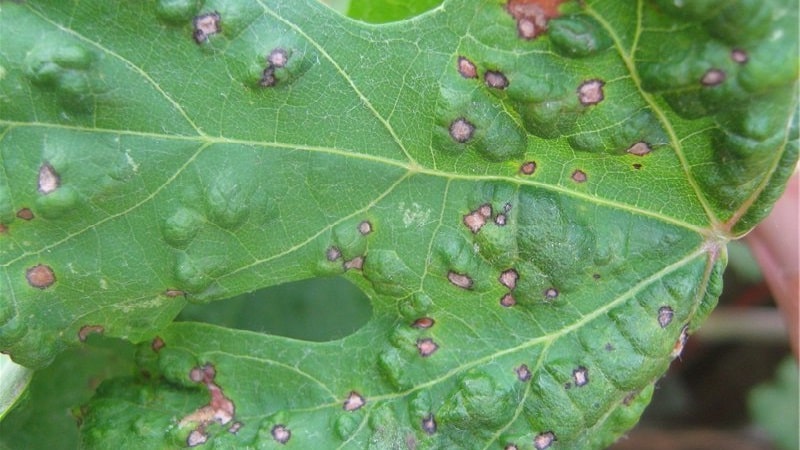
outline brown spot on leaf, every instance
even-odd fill
[[[511,268],[502,272],[498,280],[504,286],[511,290],[515,289],[517,280],[519,279],[519,274],[515,269]]]
[[[29,221],[35,218],[35,216],[32,211],[28,208],[22,208],[16,212],[16,217],[23,220]]]
[[[162,337],[156,336],[151,343],[151,349],[155,352],[159,352],[161,349],[165,347],[165,343],[163,339],[161,338]]]
[[[745,50],[737,48],[731,51],[731,59],[735,62],[739,64],[746,64],[749,60],[749,56]]]
[[[587,176],[586,173],[581,170],[576,170],[572,173],[571,177],[574,182],[578,183],[583,183],[587,180]]]
[[[281,424],[276,424],[271,430],[271,434],[274,440],[280,444],[286,444],[290,440],[291,436],[291,432],[285,425]]]
[[[359,409],[365,405],[366,401],[362,395],[355,391],[351,391],[345,401],[343,405],[343,410],[350,412]]]
[[[682,329],[680,335],[678,339],[675,343],[671,355],[672,359],[678,357],[682,352],[688,339],[688,325],[685,325]]]
[[[417,340],[417,345],[418,350],[419,354],[423,357],[429,357],[438,350],[439,346],[431,338],[427,338]]]
[[[372,224],[368,221],[362,221],[358,226],[359,233],[362,235],[367,235],[371,233],[372,231]]]
[[[214,381],[216,374],[216,370],[214,366],[206,363],[203,367],[194,367],[189,373],[189,377],[193,382],[205,384],[210,396],[210,400],[208,404],[201,407],[192,413],[181,419],[180,424],[182,426],[188,423],[198,423],[198,430],[202,430],[206,426],[214,422],[224,425],[232,421],[235,414],[235,407],[233,402],[224,395],[223,391]]]
[[[632,167],[637,170],[641,169],[642,165],[643,164],[638,163],[634,163],[633,165],[632,163]]]
[[[504,447],[504,450],[518,450],[518,446],[516,444],[510,443]]]
[[[45,162],[39,169],[38,180],[38,190],[45,195],[49,194],[56,190],[60,184],[60,177],[53,167],[49,163]]]
[[[631,392],[627,394],[623,400],[623,405],[628,406],[635,400],[638,395],[638,392]]]
[[[580,366],[573,371],[572,376],[575,386],[580,387],[584,386],[589,383],[588,373],[588,369],[582,366]]]
[[[524,39],[533,39],[546,32],[548,20],[559,16],[558,6],[566,0],[509,0],[506,5],[507,10],[517,22],[517,31],[519,36]]]
[[[724,82],[726,78],[725,72],[719,69],[712,68],[705,72],[705,73],[701,79],[701,83],[705,86],[710,87],[716,86]]]
[[[436,433],[437,429],[437,424],[434,415],[431,413],[424,417],[421,422],[422,428],[427,434],[432,435]]]
[[[532,175],[535,171],[537,167],[536,163],[533,161],[528,161],[523,163],[520,167],[520,172],[524,175]]]
[[[450,282],[454,285],[460,288],[465,289],[471,289],[473,284],[473,280],[469,276],[451,271],[449,271],[447,277]]]
[[[167,289],[164,293],[165,296],[172,298],[178,297],[186,295],[184,291],[176,289]]]
[[[0,224],[0,234],[4,234],[7,233],[8,229],[8,228],[5,224],[1,223]]]
[[[81,342],[85,342],[89,334],[96,333],[100,334],[104,332],[104,327],[100,325],[86,325],[81,327],[78,333],[78,337]]]
[[[491,217],[492,211],[491,205],[487,204],[483,204],[477,209],[471,212],[463,217],[463,222],[473,233],[477,233],[486,223],[488,218]]]
[[[672,308],[668,306],[662,306],[658,311],[658,317],[657,315],[658,322],[661,328],[666,328],[671,322],[674,316],[674,312]]]
[[[534,447],[538,450],[544,450],[550,448],[553,443],[556,439],[555,435],[552,431],[549,431],[538,434],[534,439]]]
[[[501,226],[501,227],[506,225],[507,220],[507,216],[504,214],[499,214],[495,217],[494,221],[496,225]]]
[[[464,78],[473,79],[478,77],[477,73],[477,69],[474,63],[465,57],[459,55],[457,63],[458,73]]]
[[[187,438],[186,442],[188,447],[195,447],[199,445],[204,444],[208,439],[208,435],[205,431],[204,428],[200,427],[191,431]]]
[[[331,262],[333,262],[337,260],[342,256],[341,252],[338,247],[332,246],[327,249],[326,254],[326,259]]]
[[[45,289],[51,286],[56,280],[54,273],[51,267],[43,264],[39,264],[26,270],[26,278],[30,286],[41,289]]]
[[[639,156],[643,156],[651,152],[652,150],[649,144],[645,142],[641,141],[634,144],[627,149],[626,152],[633,155]]]
[[[515,371],[519,380],[525,382],[529,381],[531,378],[532,374],[529,368],[524,364],[521,365],[515,369]]]
[[[231,424],[227,431],[233,434],[236,434],[240,430],[243,425],[242,422],[238,422],[238,421]]]
[[[411,325],[411,327],[421,329],[426,329],[430,328],[435,324],[435,320],[429,317],[423,317],[415,320]]]
[[[484,80],[486,85],[491,88],[498,89],[505,89],[509,84],[508,80],[505,75],[501,72],[497,71],[487,71],[484,75]]]
[[[194,40],[199,44],[201,44],[207,41],[209,36],[213,35],[221,31],[221,27],[220,23],[221,19],[220,14],[216,12],[207,13],[196,16],[193,21],[194,32],[193,33]]]
[[[500,300],[500,304],[504,307],[511,307],[515,305],[516,301],[512,294],[508,293],[507,292]]]
[[[471,139],[474,133],[475,129],[474,125],[468,121],[464,118],[458,118],[451,123],[449,127],[449,133],[452,139],[459,143],[465,143]]]
[[[557,289],[551,287],[547,289],[546,289],[544,293],[545,299],[549,301],[553,300],[558,297],[559,293]]]
[[[289,57],[288,53],[285,49],[281,48],[275,48],[270,53],[267,58],[267,63],[277,68],[282,68],[287,64]]]
[[[601,80],[593,79],[584,82],[579,87],[577,91],[580,103],[585,106],[594,105],[599,103],[604,100],[603,87],[605,83]]]
[[[364,256],[358,256],[348,261],[345,261],[343,265],[345,270],[355,269],[356,270],[362,270],[365,258]]]

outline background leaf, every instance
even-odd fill
[[[142,343],[137,363],[150,376],[106,382],[86,409],[81,436],[87,446],[158,447],[169,445],[356,447],[596,448],[607,445],[637,420],[657,380],[716,303],[728,240],[742,235],[765,215],[796,163],[797,2],[697,4],[681,9],[668,2],[569,2],[554,10],[531,11],[529,2],[453,1],[417,19],[379,26],[350,21],[315,3],[211,0],[204,2],[163,0],[155,3],[51,2],[4,3],[0,11],[2,84],[0,201],[1,247],[0,347],[26,366],[44,367],[62,350],[100,333]],[[188,302],[203,303],[291,280],[344,275],[372,300],[372,318],[359,331],[334,342],[313,343],[208,325],[170,322]]]

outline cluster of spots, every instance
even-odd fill
[[[422,418],[421,424],[423,431],[429,435],[435,434],[437,430],[437,423],[434,415],[431,413]]]
[[[521,174],[526,175],[532,175],[536,172],[537,165],[535,161],[526,161],[521,165],[519,170]]]
[[[448,271],[447,277],[450,283],[460,288],[468,290],[472,288],[473,284],[472,278],[465,274],[461,274],[453,271]]]
[[[679,356],[682,352],[689,337],[688,332],[688,325],[685,325],[682,329],[680,335],[678,339],[675,343],[672,351],[671,356],[673,359]]]
[[[345,242],[344,246],[334,244],[329,246],[325,251],[325,260],[329,263],[341,262],[341,267],[344,271],[353,270],[362,271],[366,260],[365,252],[366,248],[354,249],[352,243],[358,238],[366,237],[374,232],[374,225],[368,220],[363,220],[354,226],[355,230],[349,225],[343,228],[345,236],[335,238],[334,241],[338,243]]]
[[[475,131],[475,126],[466,119],[461,116],[452,122],[449,127],[449,133],[453,140],[459,143],[466,143],[471,139]]]
[[[577,183],[582,183],[586,182],[587,178],[587,176],[585,172],[581,170],[576,170],[572,173],[571,178],[572,180]]]
[[[195,367],[190,371],[189,377],[192,382],[205,384],[209,392],[210,398],[210,403],[183,418],[180,422],[181,426],[191,423],[197,424],[187,438],[187,446],[192,447],[205,443],[209,438],[205,428],[212,423],[227,424],[233,420],[235,412],[235,407],[232,401],[224,395],[223,391],[214,381],[216,371],[213,365],[207,364],[201,367]],[[239,430],[243,424],[235,421],[228,430],[233,433]]]
[[[160,350],[164,348],[166,344],[162,338],[158,336],[157,336],[152,340],[151,345],[151,349],[156,353],[160,352]]]
[[[434,354],[439,348],[438,344],[436,344],[434,340],[430,338],[422,338],[417,340],[416,345],[420,356],[424,357],[428,357]]]
[[[547,29],[547,22],[551,19],[559,16],[558,6],[565,0],[509,0],[506,5],[506,9],[516,21],[517,25],[517,30],[519,37],[528,40],[534,39],[544,33]]]
[[[100,325],[85,325],[80,328],[78,332],[78,337],[81,342],[85,342],[87,339],[89,334],[96,333],[101,335],[104,331],[104,327]]]
[[[219,13],[217,11],[203,14],[196,16],[193,20],[193,37],[196,43],[201,44],[207,41],[210,36],[221,32],[221,18]]]
[[[343,404],[343,409],[346,411],[351,412],[359,409],[366,404],[366,399],[360,394],[356,391],[351,391],[348,395]]]
[[[515,268],[509,268],[501,273],[498,279],[501,285],[512,291],[516,288],[517,282],[519,278],[519,274]],[[500,302],[501,306],[506,307],[510,307],[516,305],[516,300],[514,297],[512,292],[507,292],[501,297]]]
[[[27,221],[29,221],[35,218],[35,216],[30,208],[24,207],[17,211],[16,216],[18,218]]]
[[[271,434],[274,440],[280,444],[284,445],[290,440],[292,435],[291,430],[286,427],[286,426],[282,424],[278,424],[273,426],[271,430]]]
[[[53,167],[49,163],[45,162],[40,168],[38,175],[38,189],[42,194],[47,195],[55,191],[60,186],[60,177]]]
[[[544,450],[550,448],[555,441],[557,440],[555,435],[552,431],[548,431],[539,434],[535,436],[533,441],[534,447],[538,450]]]
[[[604,100],[603,86],[605,85],[604,81],[597,79],[592,79],[582,83],[577,90],[578,97],[581,104],[585,106],[595,105]]]
[[[674,316],[674,312],[672,308],[668,306],[663,306],[658,309],[657,319],[659,324],[661,328],[666,328],[672,321]]]
[[[39,264],[26,270],[26,278],[30,286],[39,289],[45,289],[53,285],[56,280],[55,274],[50,266],[42,264]]]
[[[266,58],[267,64],[262,73],[261,79],[259,81],[259,85],[262,87],[271,87],[276,85],[277,81],[275,70],[285,67],[289,60],[289,54],[284,48],[274,48]]]
[[[474,79],[478,78],[477,69],[476,65],[471,61],[465,57],[459,55],[457,62],[457,69],[460,75],[465,78],[470,79]]]
[[[484,204],[463,217],[463,222],[470,230],[474,234],[480,231],[481,228],[485,225],[492,214],[492,208],[490,204]]]
[[[516,368],[515,367],[515,372],[519,381],[526,382],[530,380],[532,376],[531,372],[527,365],[523,364]]]

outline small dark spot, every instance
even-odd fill
[[[544,291],[544,293],[545,299],[549,301],[553,300],[558,297],[559,293],[557,289],[551,287]]]
[[[580,387],[584,386],[589,383],[588,370],[586,367],[580,366],[574,370],[573,370],[572,374],[572,378],[574,382],[575,386]]]
[[[749,59],[747,52],[741,49],[737,48],[731,51],[731,59],[735,62],[739,64],[746,64]]]
[[[270,53],[267,58],[267,63],[277,68],[281,68],[285,66],[288,62],[289,56],[287,51],[281,48],[275,48]]]
[[[45,195],[50,194],[58,188],[60,184],[60,177],[53,167],[49,163],[45,163],[39,168],[38,181],[38,188],[41,193]]]
[[[496,225],[500,226],[504,226],[506,225],[507,217],[505,214],[499,214],[495,217],[494,221]]]
[[[187,295],[184,291],[176,289],[167,289],[164,293],[165,296],[172,298],[183,296]]]
[[[422,428],[427,434],[432,435],[436,433],[437,429],[437,424],[434,415],[431,413],[422,419]]]
[[[593,279],[595,280],[599,280],[601,277],[602,276],[598,273],[594,273],[592,276]]]
[[[104,332],[104,327],[100,325],[86,325],[81,327],[78,333],[79,340],[82,342],[85,342],[89,334],[96,333],[100,334]]]
[[[631,164],[634,169],[638,170],[642,168],[642,164],[638,163]]]
[[[355,269],[356,270],[362,270],[365,258],[364,256],[358,256],[348,261],[345,261],[343,265],[345,270]]]
[[[603,87],[605,83],[601,80],[595,79],[586,81],[580,85],[577,91],[580,103],[585,106],[594,105],[599,103],[604,100]]]
[[[161,349],[165,347],[165,343],[163,339],[161,338],[162,337],[156,336],[151,343],[151,349],[155,352],[159,352]]]
[[[274,426],[271,430],[271,434],[274,440],[280,444],[286,444],[290,440],[291,436],[291,432],[284,424],[279,424]]]
[[[526,382],[530,380],[532,376],[532,374],[529,368],[524,364],[522,364],[522,365],[516,368],[515,371],[519,380],[523,382]]]
[[[626,151],[627,153],[638,156],[642,156],[647,154],[651,152],[652,150],[649,144],[643,141],[641,141],[636,143],[629,147]]]
[[[505,89],[509,84],[508,80],[505,75],[501,72],[497,71],[487,71],[484,75],[485,84],[490,88],[501,89]]]
[[[500,304],[504,307],[511,307],[515,305],[516,301],[512,294],[508,293],[507,292],[500,300]]]
[[[519,276],[518,272],[515,269],[511,268],[502,272],[498,280],[504,286],[511,290],[515,289]]]
[[[534,447],[538,450],[544,450],[550,447],[556,439],[555,435],[552,431],[548,431],[538,434],[534,439]]]
[[[533,161],[527,161],[522,164],[520,168],[520,172],[525,175],[532,175],[535,171],[537,167],[536,163]]]
[[[629,392],[631,393],[627,394],[623,400],[623,404],[628,407],[638,395],[638,392]]]
[[[355,391],[351,391],[348,396],[343,405],[343,409],[349,412],[354,411],[359,409],[365,405],[366,401],[362,395]]]
[[[465,143],[471,139],[474,133],[475,129],[474,125],[472,124],[464,118],[458,118],[451,123],[449,129],[450,136],[458,143]]]
[[[429,357],[438,350],[439,346],[431,338],[427,338],[417,340],[416,346],[417,346],[419,354],[423,357]]]
[[[435,324],[435,320],[429,317],[422,317],[415,320],[411,325],[411,327],[421,329],[426,329],[430,328]]]
[[[712,68],[705,73],[701,79],[701,83],[705,86],[711,87],[716,86],[724,82],[726,78],[725,72],[719,69]]]
[[[492,207],[489,203],[481,205],[478,209],[477,212],[485,218],[489,218],[491,216],[492,212]]]
[[[213,35],[221,31],[221,27],[220,23],[221,17],[216,11],[204,14],[194,17],[193,24],[194,29],[193,36],[195,40],[199,45],[207,41],[209,36]]]
[[[564,385],[564,389],[567,390],[571,389],[572,387],[572,383],[570,382],[566,382]]]
[[[666,328],[671,322],[674,316],[674,312],[672,308],[668,306],[664,306],[658,309],[658,322],[661,328]]]
[[[474,63],[465,57],[459,55],[458,59],[457,64],[458,71],[463,78],[473,79],[478,77],[477,73],[477,69]]]
[[[242,423],[237,421],[238,422],[235,422],[229,427],[227,431],[233,434],[236,434],[240,430],[243,425]]]
[[[8,229],[7,225],[0,223],[0,234],[4,234],[7,233]]]
[[[200,428],[191,431],[187,438],[186,442],[189,447],[194,447],[205,443],[208,439],[208,435],[201,426]]]
[[[326,259],[331,262],[333,262],[337,260],[342,256],[341,252],[338,247],[332,246],[327,249],[326,254]]]
[[[675,343],[671,355],[672,359],[678,357],[682,352],[688,339],[688,325],[685,325],[682,329],[680,335],[678,339]]]
[[[371,233],[372,231],[372,224],[368,221],[362,221],[358,226],[359,233],[362,235],[367,235]]]
[[[610,352],[615,350],[615,347],[610,343],[606,343],[604,347],[604,350]]]
[[[586,173],[580,170],[576,170],[572,173],[571,177],[574,182],[578,183],[582,183],[586,181],[587,177]]]
[[[270,64],[262,71],[262,75],[259,81],[259,86],[264,87],[271,87],[277,85],[277,79],[275,76],[275,66]]]
[[[29,221],[33,219],[35,217],[32,211],[28,208],[22,208],[16,213],[16,217],[23,220]]]
[[[460,288],[465,289],[471,289],[473,284],[473,280],[469,276],[451,271],[449,271],[447,277],[450,282],[454,285]]]
[[[48,265],[39,264],[26,270],[26,278],[30,286],[41,289],[45,289],[51,286],[56,280],[53,270]]]

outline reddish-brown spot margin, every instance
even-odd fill
[[[220,24],[221,18],[217,11],[199,15],[194,18],[193,23],[194,30],[193,37],[197,44],[201,44],[207,41],[209,36],[219,33],[222,29]]]
[[[473,79],[478,77],[477,73],[477,69],[474,63],[465,57],[459,55],[457,62],[457,68],[460,75],[465,78]]]
[[[274,440],[280,444],[284,445],[290,440],[291,436],[291,431],[285,425],[281,424],[276,424],[271,430],[271,434]]]
[[[447,277],[450,283],[460,288],[468,290],[472,288],[473,282],[472,278],[464,274],[460,274],[449,270]]]
[[[597,79],[592,79],[582,83],[578,88],[577,92],[581,105],[588,106],[597,104],[604,100],[603,86],[606,85],[604,81]]]
[[[356,391],[351,391],[348,395],[343,404],[343,410],[350,412],[359,409],[365,405],[366,401],[364,397]]]
[[[16,217],[23,220],[29,221],[35,218],[35,216],[32,211],[28,208],[22,208],[16,212]]]
[[[426,329],[430,328],[435,325],[435,320],[429,317],[422,317],[415,320],[411,325],[411,327],[421,329]]]
[[[449,127],[449,134],[453,140],[459,143],[466,143],[471,139],[475,131],[475,126],[463,117],[461,117],[452,122]]]
[[[151,343],[151,348],[154,352],[158,352],[163,348],[164,348],[166,344],[162,338],[158,336],[156,336]]]
[[[416,346],[417,346],[419,354],[423,357],[429,357],[439,349],[439,346],[431,338],[427,338],[417,340]]]
[[[537,167],[536,162],[534,161],[528,161],[523,163],[520,167],[520,172],[524,175],[532,175],[535,171]]]
[[[534,439],[534,447],[538,450],[544,450],[550,448],[552,444],[556,441],[556,436],[552,431],[549,431],[538,434]]]
[[[436,433],[437,429],[437,424],[434,415],[431,413],[424,417],[421,422],[422,428],[427,434],[432,435]]]
[[[587,178],[587,176],[585,172],[581,170],[576,170],[572,173],[571,177],[574,182],[578,183],[582,183],[586,182]]]
[[[40,289],[46,289],[55,283],[56,279],[55,275],[51,267],[43,264],[39,264],[26,270],[26,278],[30,286]]]
[[[89,334],[95,333],[102,334],[104,331],[104,327],[101,325],[85,325],[79,329],[78,333],[78,337],[81,342],[85,342],[87,339]]]

